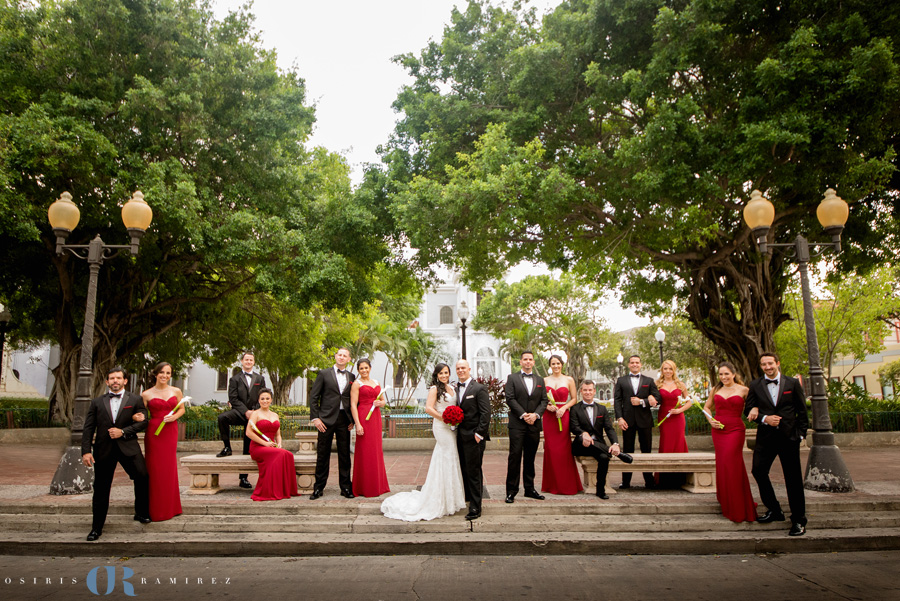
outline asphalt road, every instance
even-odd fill
[[[365,601],[446,601],[526,599],[541,600],[616,600],[765,601],[900,600],[900,551],[817,554],[706,556],[554,556],[550,557],[454,556],[337,557],[293,558],[47,558],[0,556],[0,598],[5,600],[156,599],[223,599]],[[116,576],[110,593],[106,566],[113,566]]]

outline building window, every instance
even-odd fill
[[[404,388],[405,373],[402,365],[398,367],[394,375],[394,382],[393,384],[394,388]]]
[[[217,371],[217,382],[216,391],[222,391],[227,390],[227,386],[229,377],[227,369]]]
[[[498,377],[497,359],[493,350],[488,347],[481,347],[476,354],[476,377]]]
[[[854,384],[864,389],[865,391],[866,387],[866,383],[865,376],[854,376],[853,379]]]
[[[885,400],[894,400],[894,389],[893,384],[889,382],[883,385],[882,386],[882,398]]]
[[[453,308],[450,306],[442,306],[440,309],[440,323],[441,325],[453,323]]]

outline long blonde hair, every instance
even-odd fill
[[[744,385],[744,383],[738,372],[736,371],[735,366],[731,363],[727,361],[723,361],[717,366],[717,371],[723,367],[727,368],[733,373],[734,377],[734,382],[739,385]],[[719,379],[711,391],[713,395],[724,387],[724,384]]]
[[[673,380],[675,383],[677,388],[686,393],[687,391],[687,386],[677,377],[677,367],[674,361],[670,360],[664,360],[660,369],[660,376],[656,383],[658,387],[662,386],[664,382],[664,377],[662,371],[662,369],[668,365],[673,369]]]

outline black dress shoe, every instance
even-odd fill
[[[315,489],[309,497],[310,500],[315,500],[323,496],[323,491],[320,489]]]
[[[135,515],[134,516],[134,521],[138,521],[142,524],[148,524],[152,521],[150,517]]]
[[[631,487],[631,485],[629,484],[621,484],[617,487],[621,490],[628,489],[632,488]]]
[[[342,490],[340,494],[344,497],[350,499],[356,498],[355,497],[355,495],[349,490]]]
[[[595,494],[597,495],[596,496],[600,498],[600,499],[607,500],[609,499],[609,495],[604,492],[599,492]]]
[[[470,509],[466,515],[465,518],[467,520],[474,520],[480,517],[481,515],[481,511],[479,510]]]
[[[506,503],[512,503],[514,502],[515,494],[507,494],[505,500]]]
[[[232,449],[228,447],[224,447],[216,456],[218,458],[230,456],[232,455]]]
[[[530,498],[538,500],[544,500],[545,496],[540,494],[535,490],[524,491],[524,496],[528,498]]]
[[[248,489],[253,488],[253,486],[249,481],[247,478],[241,478],[239,484],[240,488]]]
[[[98,530],[92,530],[87,536],[87,541],[95,541],[99,539],[102,533],[102,531]]]
[[[801,536],[805,534],[806,530],[804,525],[799,523],[794,522],[789,531],[789,536]]]
[[[760,523],[767,523],[775,521],[784,521],[785,517],[784,513],[780,511],[775,511],[769,510],[763,515],[758,517],[757,521]]]

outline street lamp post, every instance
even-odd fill
[[[744,209],[744,217],[753,234],[761,253],[772,253],[771,247],[789,248],[798,262],[803,302],[804,318],[807,340],[812,411],[813,439],[805,474],[804,488],[828,492],[851,492],[855,488],[848,469],[834,440],[827,399],[825,376],[820,364],[820,357],[808,276],[808,264],[811,258],[820,254],[827,248],[833,248],[837,254],[841,251],[841,233],[849,215],[847,203],[837,196],[834,189],[828,188],[817,210],[817,216],[826,233],[832,237],[832,243],[810,243],[799,233],[792,243],[774,244],[767,243],[768,232],[774,220],[774,205],[756,189],[751,194],[751,200]],[[820,247],[824,250],[811,254],[810,246],[814,248]]]
[[[655,338],[659,344],[660,362],[661,367],[664,360],[663,344],[666,335],[664,331],[659,326],[655,334]]]
[[[461,324],[462,343],[461,346],[461,359],[467,359],[466,346],[466,323],[469,316],[469,310],[466,301],[462,300],[458,308],[458,314]]]
[[[129,245],[106,245],[98,234],[88,245],[68,245],[64,243],[79,221],[81,213],[68,192],[63,192],[59,199],[51,205],[48,211],[48,218],[56,236],[56,253],[61,256],[66,251],[88,262],[90,273],[77,381],[73,423],[69,446],[60,462],[50,486],[50,493],[55,495],[82,494],[92,492],[92,470],[83,465],[81,459],[81,447],[84,422],[92,395],[92,358],[98,275],[104,261],[118,255],[121,250],[137,255],[140,241],[152,218],[152,211],[139,190],[122,208],[122,218],[131,238]]]

